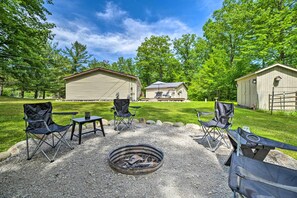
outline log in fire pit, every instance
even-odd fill
[[[112,169],[119,172],[124,174],[137,175],[150,173],[155,171],[162,166],[163,162],[163,152],[160,150],[150,145],[142,144],[137,145],[128,145],[120,147],[112,151],[109,155],[109,164]]]

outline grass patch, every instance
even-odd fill
[[[297,131],[296,129],[297,113],[286,113],[276,112],[271,116],[269,112],[261,111],[256,111],[235,107],[235,116],[233,120],[233,129],[244,126],[249,126],[252,132],[265,137],[297,146]],[[214,102],[208,102],[194,101],[192,102],[134,102],[130,104],[133,105],[142,106],[137,112],[137,118],[142,117],[146,119],[166,121],[174,122],[193,123],[197,124],[197,118],[194,109],[199,109],[202,111],[208,111],[213,112],[214,108]],[[25,139],[23,115],[23,103],[29,103],[44,102],[50,100],[17,99],[8,97],[0,97],[0,121],[1,125],[0,132],[0,152],[5,150],[16,143]],[[77,111],[80,113],[75,117],[82,117],[86,111],[90,111],[92,115],[98,115],[108,120],[113,119],[113,115],[109,108],[113,106],[112,102],[65,102],[52,100],[54,112],[69,111]],[[65,124],[69,122],[69,117],[56,115],[54,119],[57,123],[61,123]],[[289,151],[283,151],[287,154],[297,159],[297,152]]]

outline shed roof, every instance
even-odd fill
[[[176,88],[185,83],[183,82],[171,82],[167,83],[158,81],[146,87],[145,89],[151,89],[166,88]]]
[[[278,63],[273,65],[272,65],[262,69],[258,70],[254,72],[241,77],[234,80],[236,81],[247,78],[254,75],[257,75],[267,70],[277,67],[281,67],[292,71],[297,72],[297,69],[293,68],[289,66],[283,65]]]
[[[71,79],[76,77],[85,75],[86,74],[92,73],[97,71],[101,71],[117,75],[126,77],[134,79],[138,81],[139,81],[139,78],[136,76],[131,75],[121,72],[119,72],[103,68],[101,68],[97,67],[99,68],[90,69],[83,72],[77,73],[70,76],[64,77],[64,81],[65,80]]]

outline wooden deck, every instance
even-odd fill
[[[165,101],[169,102],[174,101],[181,101],[179,102],[184,101],[185,101],[185,98],[144,98],[140,100],[143,101],[149,101],[147,102],[152,101],[161,101],[159,102]]]

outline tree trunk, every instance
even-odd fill
[[[24,98],[24,90],[21,90],[21,98]]]
[[[3,94],[3,87],[4,89],[3,83],[0,88],[0,96],[4,95]]]
[[[43,91],[43,97],[41,98],[45,99],[46,91]]]
[[[34,98],[37,99],[38,97],[38,90],[35,90],[34,94]]]
[[[281,51],[280,54],[279,58],[281,63],[283,64],[287,64],[285,62],[285,55],[284,51]]]

